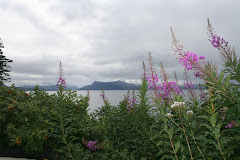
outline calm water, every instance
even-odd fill
[[[105,90],[105,94],[108,99],[108,100],[110,103],[110,104],[115,106],[119,104],[119,102],[123,100],[125,95],[127,94],[127,90]],[[99,96],[103,93],[102,92],[101,90],[90,90],[89,92],[90,96],[90,100],[89,111],[91,112],[104,105],[102,98]],[[86,96],[88,91],[86,90],[78,90],[77,93],[82,95],[85,96]],[[46,91],[50,94],[56,93],[56,91]],[[138,90],[135,90],[135,95],[138,95]],[[187,94],[187,90],[183,90],[183,91],[185,95]],[[130,96],[132,93],[132,91],[130,91]],[[199,92],[197,89],[197,93],[199,94]],[[150,90],[149,92],[151,92]]]
[[[123,100],[125,95],[127,94],[127,90],[105,90],[105,95],[110,103],[110,104],[115,106],[119,104],[119,102]],[[90,102],[89,106],[90,112],[95,110],[99,107],[103,106],[104,104],[104,103],[101,97],[99,96],[103,93],[102,92],[101,90],[90,90],[89,92],[90,98]],[[81,96],[86,96],[88,91],[86,90],[77,90],[77,93],[83,95]],[[47,93],[51,94],[56,93],[56,91],[47,91]],[[139,91],[135,91],[135,93],[137,92]],[[132,92],[131,90],[130,94]]]

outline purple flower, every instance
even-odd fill
[[[131,109],[135,107],[134,106],[136,99],[134,97],[133,100],[128,99],[127,110],[129,110],[129,113]]]
[[[187,70],[191,70],[193,67],[192,61],[193,62],[195,62],[193,63],[198,64],[200,60],[206,59],[205,58],[205,56],[202,56],[198,57],[195,53],[191,52],[188,52],[183,55],[186,57],[180,58],[179,57],[179,62],[182,63],[183,63],[183,65]]]
[[[218,48],[220,45],[220,37],[218,36],[212,36],[212,40],[211,44],[216,48]]]
[[[205,93],[201,93],[200,95],[200,99],[205,99],[206,98],[206,94]]]
[[[100,98],[101,96],[104,102],[108,101],[108,97],[107,99],[104,93],[102,93],[101,95],[100,93]]]
[[[230,122],[228,125],[228,128],[232,128],[233,126],[232,122],[231,124]]]
[[[191,81],[190,83],[187,82],[184,83],[185,89],[193,89],[194,86]]]
[[[222,39],[218,36],[212,36],[212,40],[211,43],[213,46],[213,47],[217,48],[221,46],[223,44],[225,44],[226,47],[228,45],[228,41],[227,43],[222,37]]]
[[[226,128],[231,128],[235,126],[238,127],[238,121],[237,123],[235,119],[234,121],[233,121],[229,123],[227,123],[229,124],[224,127]]]
[[[194,72],[194,74],[196,78],[201,77],[202,74],[199,72]]]
[[[64,78],[63,77],[59,77],[59,79],[57,83],[57,87],[58,86],[65,88],[66,88],[66,83]]]
[[[85,146],[88,147],[90,150],[95,151],[98,149],[98,146],[94,145],[99,141],[89,141],[87,145]]]
[[[148,84],[149,88],[153,88],[152,87],[157,85],[155,84],[159,82],[159,80],[157,74],[153,75],[153,77],[151,74],[150,78],[148,75],[146,78],[146,79],[148,82]]]
[[[200,60],[205,59],[205,56],[200,56],[199,58]]]
[[[166,82],[168,81],[164,82],[161,85],[160,83],[158,87],[159,93],[159,97],[162,97],[162,99],[171,99],[171,95],[172,97],[171,93],[176,94],[174,95],[178,95],[183,94],[183,92],[174,81],[172,81]]]

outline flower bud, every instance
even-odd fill
[[[171,113],[167,113],[167,117],[171,119],[173,116],[173,114]]]
[[[189,116],[192,116],[193,112],[191,109],[189,112],[188,110],[186,114]]]

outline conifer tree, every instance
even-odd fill
[[[11,78],[9,77],[10,75],[11,69],[10,71],[11,67],[12,66],[7,65],[12,62],[13,62],[13,61],[7,58],[3,54],[2,48],[4,48],[1,38],[0,39],[0,84],[3,84],[3,82],[7,82],[11,81]]]

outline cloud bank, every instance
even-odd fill
[[[13,60],[11,76],[13,82],[16,86],[31,85],[43,85],[56,84],[58,76],[58,72],[59,62],[62,61],[66,83],[80,87],[90,84],[95,80],[102,81],[124,80],[130,82],[138,82],[141,77],[142,72],[142,60],[147,64],[148,54],[151,51],[157,70],[161,61],[168,72],[173,79],[173,71],[176,71],[179,79],[183,79],[182,75],[183,69],[174,55],[171,46],[171,38],[170,27],[172,27],[181,44],[183,44],[186,51],[192,51],[199,55],[205,55],[208,60],[215,62],[220,66],[220,61],[217,50],[211,46],[208,40],[207,31],[207,18],[210,18],[211,22],[214,27],[216,32],[233,46],[240,46],[239,34],[240,22],[238,20],[240,13],[240,1],[232,0],[227,1],[221,0],[213,0],[211,1],[199,0],[192,1],[188,0],[173,1],[155,0],[134,0],[130,1],[126,0],[73,0],[69,1],[59,0],[51,0],[45,1],[37,0],[33,1],[27,0],[20,0],[16,1],[2,0],[0,3],[0,35],[4,44],[4,55]],[[194,82],[200,81],[194,78],[190,72],[191,77]]]

